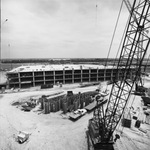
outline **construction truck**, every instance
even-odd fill
[[[70,120],[76,121],[77,120],[83,116],[87,113],[87,110],[85,109],[77,109],[77,110],[70,114],[69,116]]]

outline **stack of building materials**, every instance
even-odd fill
[[[39,102],[41,103],[41,109],[44,109],[44,99],[46,99],[46,96],[44,95],[43,94],[41,98],[39,98]]]
[[[46,114],[50,113],[50,109],[48,100],[46,98],[44,101],[44,113]]]
[[[61,102],[62,104],[62,100],[64,95],[58,95],[60,96],[55,96],[51,98],[47,98],[46,96],[42,96],[40,99],[41,107],[41,109],[43,109],[45,114],[47,114],[51,112],[56,112],[60,110],[61,109],[62,109],[61,105],[62,106]]]
[[[78,102],[76,98],[74,101],[74,110],[77,110],[78,108]]]
[[[68,104],[67,99],[63,99],[63,112],[64,114],[67,113],[68,109]]]
[[[147,106],[147,104],[150,104],[150,97],[144,97],[143,95],[142,99],[144,103],[144,106]]]
[[[63,113],[67,113],[68,111],[70,112],[74,110],[76,110],[80,108],[81,109],[88,105],[92,102],[91,98],[95,93],[95,95],[99,93],[96,91],[91,91],[89,92],[74,94],[72,92],[68,92],[67,95],[61,94],[63,95],[56,95],[52,97],[47,98],[46,96],[42,96],[39,101],[40,101],[41,105],[41,109],[43,109],[45,114],[47,114],[51,112],[56,112],[60,110],[63,110]]]
[[[142,97],[142,99],[144,104],[143,111],[144,109],[145,118],[145,122],[146,124],[150,124],[150,97],[148,96],[146,97]],[[149,96],[150,90],[147,91],[149,92],[148,94]]]
[[[89,112],[93,110],[95,110],[93,109],[97,106],[97,102],[95,101],[92,102],[84,108]]]
[[[123,116],[122,121],[122,125],[123,127],[127,127],[130,128],[131,126],[131,118],[132,120],[131,115],[130,113],[125,113]]]
[[[43,84],[42,86],[41,84],[41,89],[53,88],[53,84]]]
[[[94,94],[95,95],[99,93],[96,91],[89,91],[91,92],[80,93],[80,92],[77,94],[72,95],[74,96],[68,96],[67,98],[67,102],[69,109],[70,112],[70,107],[73,105],[74,110],[81,109],[88,105],[92,102],[91,98]],[[66,110],[65,111],[66,113]]]
[[[5,87],[2,87],[1,89],[1,93],[5,93]]]

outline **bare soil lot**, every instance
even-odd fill
[[[95,90],[97,88],[95,87],[78,88],[76,85],[67,85],[62,88],[57,87],[53,89],[38,91],[30,91],[11,93],[0,94],[0,146],[1,150],[35,150],[42,150],[40,149],[47,150],[51,149],[54,150],[86,150],[87,148],[86,134],[85,132],[88,124],[88,120],[92,117],[92,112],[91,114],[87,114],[82,118],[75,123],[66,118],[65,115],[62,115],[62,111],[56,112],[58,113],[42,114],[38,115],[38,113],[32,111],[30,112],[26,112],[22,111],[16,107],[11,105],[14,101],[27,98],[31,96],[35,96],[47,94],[50,94],[61,91],[67,92],[67,90],[73,88],[74,92],[78,92]],[[19,131],[26,131],[31,133],[28,141],[23,144],[19,144],[15,141],[15,137]]]
[[[87,141],[86,132],[88,124],[88,120],[93,117],[93,113],[88,113],[81,118],[77,122],[73,122],[67,119],[67,115],[62,115],[62,111],[54,113],[46,114],[39,114],[33,111],[29,112],[25,112],[16,107],[11,105],[14,101],[22,100],[20,99],[26,99],[32,96],[38,96],[52,94],[58,92],[67,92],[67,90],[73,90],[74,93],[85,91],[89,91],[96,90],[97,86],[92,86],[83,88],[79,88],[79,85],[75,84],[76,85],[65,85],[61,88],[59,87],[55,87],[51,89],[41,90],[32,89],[24,90],[17,92],[13,93],[10,91],[7,93],[0,95],[0,150],[87,150]],[[122,127],[117,128],[118,132],[123,131],[121,140],[118,140],[118,144],[116,144],[119,150],[119,147],[130,150],[131,149],[137,149],[148,150],[150,145],[148,141],[150,141],[149,137],[150,125],[142,124],[142,127],[147,130],[147,134],[141,132],[132,125],[132,129],[124,128],[123,130]],[[15,138],[19,131],[26,131],[31,133],[29,140],[22,144],[15,141]],[[141,107],[141,97],[137,96],[135,97],[132,95],[128,105],[129,107],[131,104],[133,99],[135,98],[133,106],[136,107]],[[133,141],[136,146],[133,148],[127,141]],[[125,145],[123,144],[128,143]]]

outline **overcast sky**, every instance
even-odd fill
[[[110,43],[121,3],[121,0],[1,0],[2,16],[1,14],[2,49],[2,58],[102,58],[106,57],[109,49]],[[129,14],[128,10],[127,10],[124,5],[121,15],[111,53],[110,52],[110,57],[115,57],[122,34]],[[8,19],[8,21],[4,20]]]

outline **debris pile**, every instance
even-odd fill
[[[36,99],[32,99],[31,97],[30,101],[28,101],[21,105],[22,108],[20,109],[26,111],[31,111],[34,107],[35,109],[36,103],[37,105],[37,100]]]
[[[34,108],[35,108],[38,103],[39,103],[37,98],[33,98],[32,97],[28,98],[24,100],[16,101],[11,104],[14,106],[20,107],[21,110],[26,111],[30,111]]]

